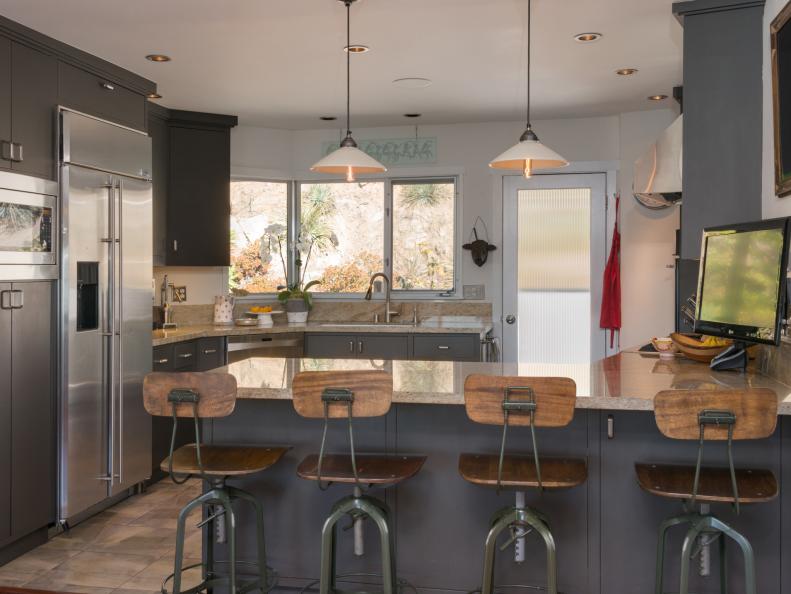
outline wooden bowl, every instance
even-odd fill
[[[725,345],[704,346],[698,335],[692,334],[672,333],[671,338],[678,349],[682,354],[689,358],[699,362],[710,363],[713,358],[720,354],[732,344],[732,341]]]

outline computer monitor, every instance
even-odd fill
[[[703,233],[700,273],[698,286],[695,331],[706,335],[730,338],[739,343],[779,344],[781,323],[785,315],[785,297],[789,244],[789,218],[782,218],[749,223],[707,228]]]

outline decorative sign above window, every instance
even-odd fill
[[[357,140],[360,149],[378,161],[388,166],[405,166],[436,163],[437,157],[437,139],[433,137],[423,137],[419,138],[383,139]],[[338,148],[338,142],[322,142],[322,157],[327,155]]]

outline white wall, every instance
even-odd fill
[[[766,0],[764,9],[763,46],[763,132],[762,165],[762,205],[763,219],[787,216],[791,216],[791,195],[780,199],[776,196],[774,186],[774,143],[771,62],[769,26],[771,22],[785,5],[788,0]]]
[[[542,141],[573,162],[621,162],[620,185],[622,196],[624,338],[622,345],[635,344],[672,329],[673,292],[666,282],[673,275],[663,267],[672,261],[674,233],[678,221],[677,208],[657,214],[637,205],[631,195],[631,168],[634,160],[676,116],[672,109],[603,117],[535,122],[534,127]],[[463,206],[461,235],[465,240],[476,218],[480,216],[487,224],[492,244],[502,246],[502,177],[488,167],[489,161],[517,141],[525,124],[500,122],[419,127],[420,136],[437,138],[438,158],[437,163],[416,168],[393,167],[390,173],[397,175],[461,175]],[[338,130],[285,131],[241,126],[234,129],[232,135],[232,173],[238,176],[311,179],[318,177],[308,168],[319,159],[322,141],[338,140]],[[462,284],[485,284],[487,301],[492,301],[495,319],[501,315],[502,250],[491,252],[488,262],[481,268],[474,265],[467,252],[462,255]],[[208,303],[222,286],[222,269],[168,269],[172,283],[189,285],[188,303]],[[412,137],[415,133],[414,126],[355,130],[356,139]],[[661,285],[660,290],[651,290],[657,284]],[[660,311],[645,310],[644,305]],[[164,270],[159,269],[158,283]]]

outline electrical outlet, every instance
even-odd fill
[[[485,298],[485,286],[481,284],[476,285],[463,285],[463,298],[473,300],[481,300]]]
[[[187,298],[187,286],[172,286],[172,301],[177,303],[181,303],[186,302]]]

